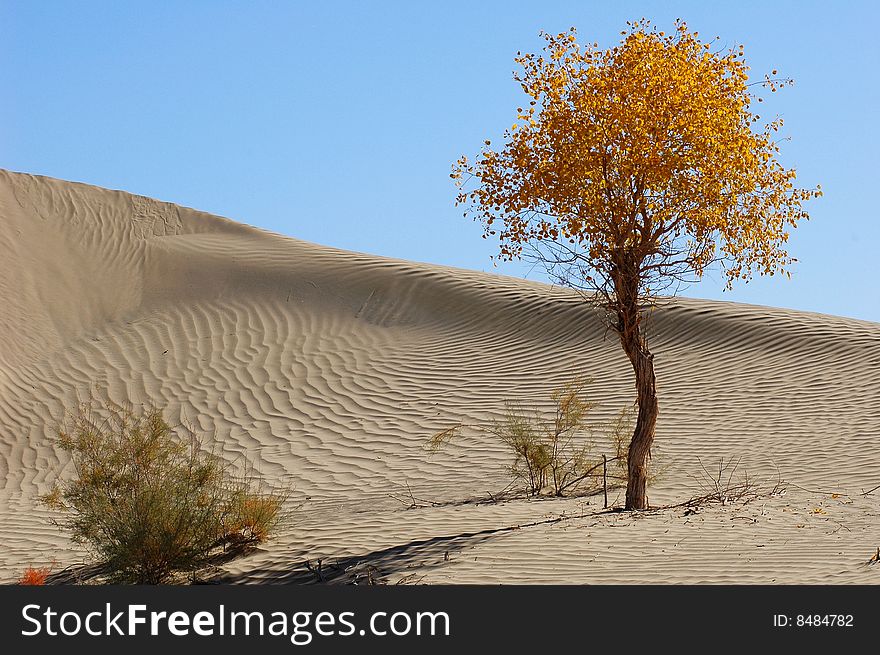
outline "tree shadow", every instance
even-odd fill
[[[439,568],[450,561],[452,557],[466,549],[497,538],[504,533],[519,529],[518,525],[413,541],[355,556],[304,561],[300,561],[287,566],[281,565],[250,569],[241,573],[223,573],[202,581],[209,584],[246,584],[250,583],[275,584],[352,584],[357,585],[388,584],[390,578],[400,576],[396,584],[418,584],[425,572]]]

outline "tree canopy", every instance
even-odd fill
[[[499,237],[501,259],[514,259],[537,247],[545,261],[577,265],[581,282],[601,290],[612,287],[613,269],[624,255],[634,261],[642,292],[658,291],[671,281],[699,278],[710,264],[719,260],[730,285],[737,279],[748,280],[754,272],[771,275],[785,271],[792,260],[785,248],[790,229],[807,216],[801,203],[822,191],[795,188],[795,171],[779,164],[777,136],[783,119],[762,122],[761,116],[753,111],[756,85],[775,91],[791,81],[777,78],[776,71],[751,84],[742,46],[718,51],[680,20],[669,35],[642,21],[632,22],[619,45],[603,50],[596,44],[578,45],[575,28],[556,35],[542,34],[546,40],[545,56],[518,53],[516,60],[523,70],[514,76],[530,99],[528,106],[517,108],[517,122],[506,132],[504,148],[494,151],[489,141],[474,164],[462,156],[451,175],[462,183],[475,176],[480,185],[460,192],[457,201],[484,224],[485,236]]]

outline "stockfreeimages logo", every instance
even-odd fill
[[[293,645],[308,645],[315,637],[384,636],[450,636],[450,618],[446,612],[373,612],[363,628],[357,628],[354,612],[272,611],[230,611],[222,604],[213,612],[153,611],[143,604],[129,604],[122,610],[115,609],[107,602],[102,610],[83,613],[76,611],[59,612],[50,606],[27,604],[21,610],[25,626],[20,633],[26,637],[72,637],[82,635],[93,636],[151,637],[169,635],[178,637],[266,636],[288,638]]]

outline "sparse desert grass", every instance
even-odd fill
[[[188,429],[173,430],[157,407],[138,410],[107,401],[99,403],[84,402],[58,434],[57,445],[70,454],[77,474],[70,480],[60,481],[40,500],[63,515],[55,523],[69,531],[74,541],[86,545],[98,561],[106,566],[115,582],[156,584],[167,581],[175,572],[192,571],[204,565],[218,552],[243,549],[268,539],[278,522],[287,493],[276,489],[267,490],[258,475],[235,475],[230,464],[213,452],[204,449],[200,440]]]
[[[578,491],[599,489],[609,479],[614,483],[626,482],[626,445],[632,433],[633,417],[632,408],[624,408],[609,425],[595,425],[589,414],[596,404],[585,397],[589,378],[579,377],[565,383],[550,394],[554,409],[551,417],[543,416],[537,407],[526,408],[520,403],[507,400],[503,417],[481,426],[472,426],[499,439],[512,454],[513,460],[507,468],[513,478],[524,485],[529,495],[547,494],[561,496]],[[427,443],[428,451],[436,452],[458,436],[465,426],[459,425],[437,432]]]

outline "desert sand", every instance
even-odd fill
[[[479,423],[501,415],[505,398],[549,406],[549,392],[574,374],[589,375],[597,420],[607,420],[634,398],[629,364],[599,314],[569,290],[507,277],[348,252],[284,237],[213,215],[132,194],[0,170],[0,582],[14,582],[28,565],[74,567],[87,556],[53,525],[36,498],[72,468],[50,441],[66,410],[97,386],[115,400],[164,405],[169,420],[186,418],[232,458],[245,452],[268,480],[293,483],[292,518],[277,536],[253,554],[226,564],[213,578],[229,582],[315,582],[318,559],[326,582],[364,581],[366,575],[391,583],[880,583],[880,568],[866,563],[879,545],[880,490],[865,494],[880,483],[880,324],[789,310],[680,298],[663,302],[651,317],[661,408],[654,456],[663,473],[648,489],[652,506],[674,505],[700,493],[699,464],[741,457],[740,470],[761,481],[786,480],[785,492],[744,502],[660,509],[636,514],[602,512],[602,496],[493,502],[486,499],[506,486],[508,455],[493,438],[473,433],[434,456],[423,447],[432,433],[461,421]],[[612,488],[610,501],[622,504],[623,491]]]

